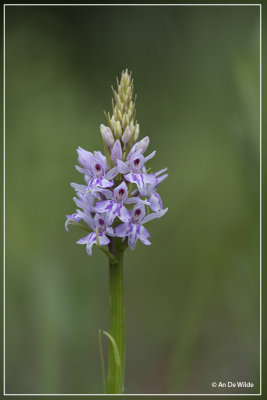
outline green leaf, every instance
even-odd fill
[[[104,359],[102,346],[101,333],[102,333],[100,329],[99,330],[99,344],[100,356],[101,362],[102,374],[103,380],[104,392],[106,395],[106,383],[105,370]]]
[[[119,378],[119,386],[121,390],[121,392],[122,394],[124,390],[122,369],[121,360],[119,352],[118,347],[115,340],[108,332],[104,331],[103,330],[103,334],[105,334],[111,342],[114,356],[115,361],[117,369],[119,372],[118,376]]]

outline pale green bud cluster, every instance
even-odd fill
[[[127,69],[122,71],[120,83],[117,78],[117,90],[113,89],[114,99],[112,102],[113,113],[111,117],[109,113],[107,115],[108,123],[108,127],[101,125],[100,129],[104,141],[110,150],[115,140],[119,139],[123,145],[124,152],[128,153],[134,142],[138,139],[139,133],[139,125],[135,119],[136,112],[135,108],[134,87],[132,78]]]

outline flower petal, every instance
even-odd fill
[[[65,228],[67,232],[69,232],[68,225],[69,223],[70,225],[71,221],[73,221],[77,222],[81,220],[81,218],[79,214],[77,213],[75,213],[71,215],[66,215],[66,219],[67,217],[65,224]]]
[[[128,173],[130,170],[129,166],[127,165],[129,164],[120,160],[117,160],[117,168],[119,173],[124,174]]]
[[[75,166],[76,170],[81,173],[90,176],[88,177],[92,177],[92,174],[90,170],[89,169],[81,168],[80,166],[76,165]]]
[[[133,173],[129,173],[124,176],[125,179],[130,182],[135,183],[137,184],[140,194],[143,195],[145,194],[145,186],[144,177],[143,179],[144,174],[140,173],[137,174]]]
[[[91,212],[90,215],[87,211],[86,213],[80,210],[77,210],[77,212],[81,218],[82,219],[89,225],[92,230],[94,230],[94,220],[92,216],[91,217]]]
[[[96,197],[97,193],[101,193],[108,199],[112,199],[113,194],[111,190],[103,188],[97,187],[96,186],[93,190],[93,193]]]
[[[127,157],[127,160],[129,160],[135,152],[138,152],[139,154],[143,154],[146,150],[149,144],[149,137],[147,136],[140,141],[135,143],[132,148],[130,152]]]
[[[87,186],[85,185],[83,185],[75,183],[71,183],[71,185],[70,183],[71,187],[73,187],[76,191],[83,192],[87,190]]]
[[[158,212],[163,209],[161,198],[159,194],[157,193],[153,193],[150,197],[149,199],[150,207],[154,212]]]
[[[148,205],[150,205],[149,201],[141,199],[142,198],[136,197],[132,197],[128,198],[125,202],[124,200],[124,204],[140,203]]]
[[[79,146],[77,150],[78,156],[78,161],[82,167],[89,169],[90,169],[91,164],[94,160],[94,157],[92,153],[85,150]]]
[[[88,243],[88,241],[93,237],[91,236],[96,234],[93,232],[91,233],[90,233],[84,237],[83,237],[76,242],[78,244],[84,244]]]
[[[105,176],[105,178],[109,180],[114,178],[119,172],[117,166],[116,166],[110,170]]]
[[[117,211],[117,215],[120,220],[124,222],[130,221],[131,219],[131,215],[124,205],[122,204],[118,204]]]
[[[120,141],[117,139],[112,148],[111,153],[111,157],[115,164],[115,165],[117,164],[117,160],[121,160],[122,158],[122,150]]]
[[[138,237],[137,232],[137,224],[132,224],[132,229],[129,235],[128,236],[128,244],[131,249],[134,250],[135,248]]]
[[[106,221],[108,226],[112,225],[114,220],[117,215],[117,209],[119,205],[119,204],[113,201],[112,200],[112,205],[107,211]]]
[[[107,169],[107,165],[106,156],[105,156],[99,151],[94,151],[94,155],[95,159],[97,159],[99,162],[100,160],[101,166],[102,164],[105,170]]]
[[[157,184],[158,180],[154,174],[143,174],[143,176],[145,184]]]
[[[105,212],[111,209],[114,203],[114,201],[112,200],[105,200],[103,201],[98,201],[95,206],[94,209],[97,213],[100,213]]]
[[[162,175],[157,178],[158,182],[157,181],[157,186],[165,179],[168,177],[168,174],[164,174]]]
[[[94,188],[96,186],[103,188],[111,187],[115,184],[104,178],[95,178],[90,181],[88,187],[90,188]]]
[[[108,237],[104,234],[99,234],[99,241],[100,245],[108,245],[110,243],[110,239],[108,239]]]
[[[145,162],[146,162],[155,156],[156,152],[157,151],[153,151],[152,153],[145,157]]]
[[[162,173],[167,171],[167,168],[163,168],[165,169],[160,170],[153,174],[156,176],[158,176],[162,174]]]
[[[132,224],[131,222],[127,222],[120,225],[115,228],[115,235],[118,237],[126,237],[131,232],[132,228]]]
[[[92,253],[92,248],[93,244],[96,244],[97,243],[96,238],[96,234],[97,233],[93,232],[87,243],[86,249],[89,256],[90,255],[91,257]]]
[[[168,208],[165,209],[158,212],[153,213],[146,215],[142,221],[143,224],[150,221],[150,220],[154,220],[153,219],[162,217],[168,210]]]
[[[111,236],[114,236],[114,229],[111,227],[107,227],[106,229],[106,233]]]
[[[150,236],[149,232],[141,225],[140,224],[140,228],[138,234],[138,238],[146,245],[151,245],[151,243],[148,239]]]

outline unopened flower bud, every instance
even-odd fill
[[[126,91],[126,96],[130,98],[131,96],[131,88],[129,85]]]
[[[114,114],[110,120],[110,124],[113,131],[115,130],[115,127],[116,121],[114,116]]]
[[[117,121],[115,124],[115,129],[116,135],[117,137],[121,137],[122,131],[122,130],[121,126],[120,121]]]
[[[131,134],[131,131],[128,125],[127,126],[122,136],[122,141],[125,145],[126,144],[129,142]]]
[[[138,139],[140,131],[139,124],[136,124],[135,132],[134,137],[134,141],[136,141]]]
[[[149,137],[147,136],[144,138],[139,142],[135,144],[135,151],[137,151],[141,153],[142,155],[145,152],[149,144]]]
[[[129,123],[129,119],[126,113],[123,115],[122,122],[122,127],[125,128]]]
[[[109,148],[111,148],[113,145],[115,141],[113,136],[112,132],[109,127],[107,127],[102,124],[100,125],[100,129],[103,139]]]
[[[117,119],[122,120],[122,115],[121,110],[118,109],[117,115]]]
[[[132,134],[133,132],[134,134],[135,128],[135,126],[132,119],[129,126]]]

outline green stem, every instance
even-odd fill
[[[107,392],[110,394],[119,394],[123,393],[124,381],[125,348],[124,323],[124,317],[125,311],[124,311],[123,288],[123,255],[122,242],[120,238],[112,238],[109,248],[109,250],[116,258],[116,263],[110,261],[109,268],[110,301],[110,326],[109,333],[114,339],[117,345],[120,357],[120,366],[116,363],[113,346],[111,342],[109,343],[108,366],[108,379]]]

